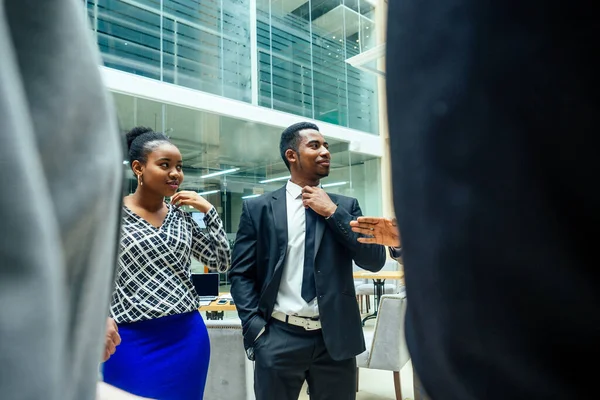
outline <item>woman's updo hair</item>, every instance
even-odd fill
[[[147,159],[147,155],[164,142],[171,143],[170,139],[162,133],[154,132],[151,128],[143,127],[135,127],[126,134],[129,161],[130,167],[134,161],[137,160],[142,163],[146,163]]]

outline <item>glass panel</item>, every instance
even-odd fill
[[[98,42],[103,55],[104,64],[109,67],[247,102],[251,101],[250,66],[249,0],[228,1],[158,0],[87,0],[88,13],[97,32]]]
[[[331,170],[330,176],[322,181],[323,186],[327,192],[340,194],[356,198],[361,208],[363,215],[380,216],[382,211],[381,196],[381,188],[380,159],[356,153],[353,153],[346,150],[332,155],[332,160],[337,166]]]
[[[361,52],[360,35],[372,37],[369,31],[373,29],[373,23],[362,14],[361,3],[357,0],[345,3],[340,0],[321,1],[281,0],[270,2],[262,0],[257,2],[259,81],[259,104],[268,107],[367,132],[377,133],[376,80],[349,66],[344,60]],[[373,9],[365,7],[365,11]]]
[[[121,130],[126,131],[136,126],[146,126],[158,131],[164,130],[183,155],[185,177],[181,189],[193,190],[203,194],[216,208],[223,221],[230,240],[234,239],[239,223],[243,200],[248,197],[272,191],[285,185],[289,173],[280,156],[278,145],[281,133],[281,129],[199,111],[114,93]],[[336,184],[324,187],[327,191],[356,197],[359,201],[364,214],[379,215],[381,211],[380,198],[381,188],[378,158],[348,152],[348,143],[328,138],[332,160],[330,176],[322,181],[323,185]],[[129,192],[135,192],[137,181],[126,164]],[[237,170],[221,175],[202,177],[208,174],[232,169]],[[199,270],[203,267],[196,263],[192,266]],[[326,128],[323,133],[327,137]]]
[[[375,46],[374,7],[364,0],[273,0],[256,0],[258,81],[258,105],[371,133],[378,133],[376,78],[351,67],[344,60]],[[223,1],[217,0],[86,0],[87,12],[97,33],[97,38],[106,66],[124,71],[247,102],[252,100],[250,42],[250,0]]]

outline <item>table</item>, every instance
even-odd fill
[[[356,271],[352,274],[354,279],[373,279],[375,300],[374,309],[374,313],[365,317],[362,321],[363,327],[367,320],[376,318],[378,313],[378,308],[380,301],[382,294],[383,296],[385,281],[386,279],[393,280],[402,280],[404,277],[404,271],[381,271],[377,272],[363,271]]]
[[[207,320],[212,320],[223,319],[224,311],[236,311],[236,306],[232,302],[231,297],[229,293],[220,293],[218,298],[210,303],[209,305],[201,306],[197,309],[201,312],[206,312],[206,316]],[[216,303],[222,298],[226,298],[228,300],[227,304],[221,305]]]
[[[404,271],[385,271],[373,272],[363,270],[353,272],[353,279],[373,279],[375,300],[374,309],[374,313],[364,318],[362,322],[363,326],[367,320],[376,318],[378,311],[379,303],[384,290],[385,280],[402,280],[404,277]],[[206,318],[210,320],[223,319],[224,311],[236,311],[236,306],[231,303],[231,298],[230,293],[223,292],[219,294],[219,297],[208,305],[199,307],[200,312],[206,312]],[[227,304],[223,305],[216,304],[220,298],[226,298],[229,300]]]

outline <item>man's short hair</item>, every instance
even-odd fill
[[[307,122],[300,122],[290,126],[283,131],[281,135],[280,146],[280,150],[281,156],[289,171],[290,169],[290,164],[285,155],[286,152],[289,148],[297,152],[298,152],[298,145],[300,141],[300,131],[308,129],[319,131],[318,126],[313,123]]]

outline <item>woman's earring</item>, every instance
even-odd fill
[[[139,186],[143,186],[143,181],[141,173],[140,175],[137,175],[138,184]]]

